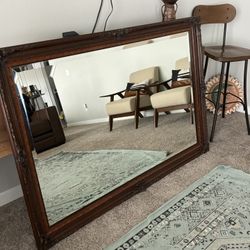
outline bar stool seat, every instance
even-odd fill
[[[217,61],[222,62],[232,62],[248,60],[250,57],[250,49],[240,47],[236,46],[228,45],[223,46],[225,47],[219,46],[213,46],[205,47],[204,50],[204,54],[210,58]]]

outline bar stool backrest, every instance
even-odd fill
[[[200,5],[196,6],[193,10],[193,16],[197,16],[200,17],[200,22],[201,24],[218,23],[228,23],[232,21],[235,18],[236,14],[236,10],[234,6],[230,4],[222,4],[220,5]]]
[[[225,46],[226,41],[226,37],[227,23],[231,22],[235,17],[236,15],[236,9],[233,5],[229,4],[222,4],[220,5],[200,5],[196,6],[193,10],[192,15],[200,18],[200,23],[203,24],[216,24],[214,23],[220,24],[218,23],[224,24],[223,42],[222,46]]]

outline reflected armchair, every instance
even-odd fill
[[[179,74],[180,70],[172,70],[172,78],[169,80],[158,84],[158,86],[163,85],[167,89],[160,92],[154,94],[150,96],[152,106],[154,109],[154,126],[158,128],[158,123],[159,113],[162,112],[169,114],[170,111],[183,109],[190,114],[191,121],[192,125],[194,121],[193,116],[193,102],[192,87],[189,72],[185,73]],[[172,81],[171,87],[167,84]]]
[[[115,118],[129,116],[134,116],[135,120],[135,128],[138,128],[139,121],[139,117],[144,117],[140,112],[141,111],[152,109],[150,99],[150,95],[156,92],[157,87],[149,87],[159,81],[159,67],[151,67],[149,68],[143,69],[132,73],[129,78],[129,82],[132,86],[129,90],[125,90],[111,94],[100,97],[110,97],[110,102],[106,104],[106,110],[109,117],[109,128],[111,132],[113,128],[113,119]],[[122,99],[117,100],[113,100],[116,95]]]

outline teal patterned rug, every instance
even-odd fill
[[[107,250],[130,250],[134,249],[145,250],[173,250],[182,249],[186,250],[191,249],[198,250],[225,250],[250,249],[250,175],[238,170],[225,166],[218,166],[206,176],[199,180],[165,204],[113,245],[107,248]]]
[[[139,175],[167,159],[169,153],[161,151],[127,150],[98,150],[96,151],[72,152],[61,152],[44,160],[36,160],[36,167],[39,181],[44,202],[49,223],[51,225],[55,223],[97,199],[103,196],[135,177]]]

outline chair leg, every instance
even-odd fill
[[[112,131],[113,127],[113,117],[111,116],[109,116],[109,125],[110,133]]]
[[[139,116],[140,110],[139,112],[140,102],[140,95],[139,91],[136,91],[136,96],[135,111],[134,113],[135,117],[135,128],[138,129],[139,120]]]
[[[158,117],[159,115],[157,109],[154,109],[154,125],[156,129],[158,126]]]
[[[230,62],[227,63],[226,75],[225,79],[224,92],[223,100],[222,113],[222,118],[225,118],[226,100],[227,94],[228,81],[229,73],[230,66]]]
[[[140,118],[144,118],[144,117],[139,111],[139,114],[138,114]]]
[[[135,112],[135,128],[138,129],[139,121],[139,114],[136,110]]]
[[[250,128],[249,123],[248,110],[247,95],[247,76],[248,64],[248,60],[245,60],[244,71],[244,84],[243,82],[244,86],[244,107],[246,122],[247,130],[249,136],[250,134]]]
[[[223,82],[223,78],[225,66],[225,62],[222,62],[221,72],[220,77],[219,86],[217,96],[217,98],[216,102],[214,115],[213,120],[212,128],[210,136],[210,142],[212,142],[214,137],[214,135],[217,119],[218,112],[220,108],[220,99],[222,88]]]
[[[194,119],[193,112],[193,108],[191,104],[190,109],[190,114],[191,124],[194,124]]]
[[[206,56],[205,61],[204,72],[203,70],[204,79],[204,81],[206,76],[208,64],[209,58],[210,57]]]

